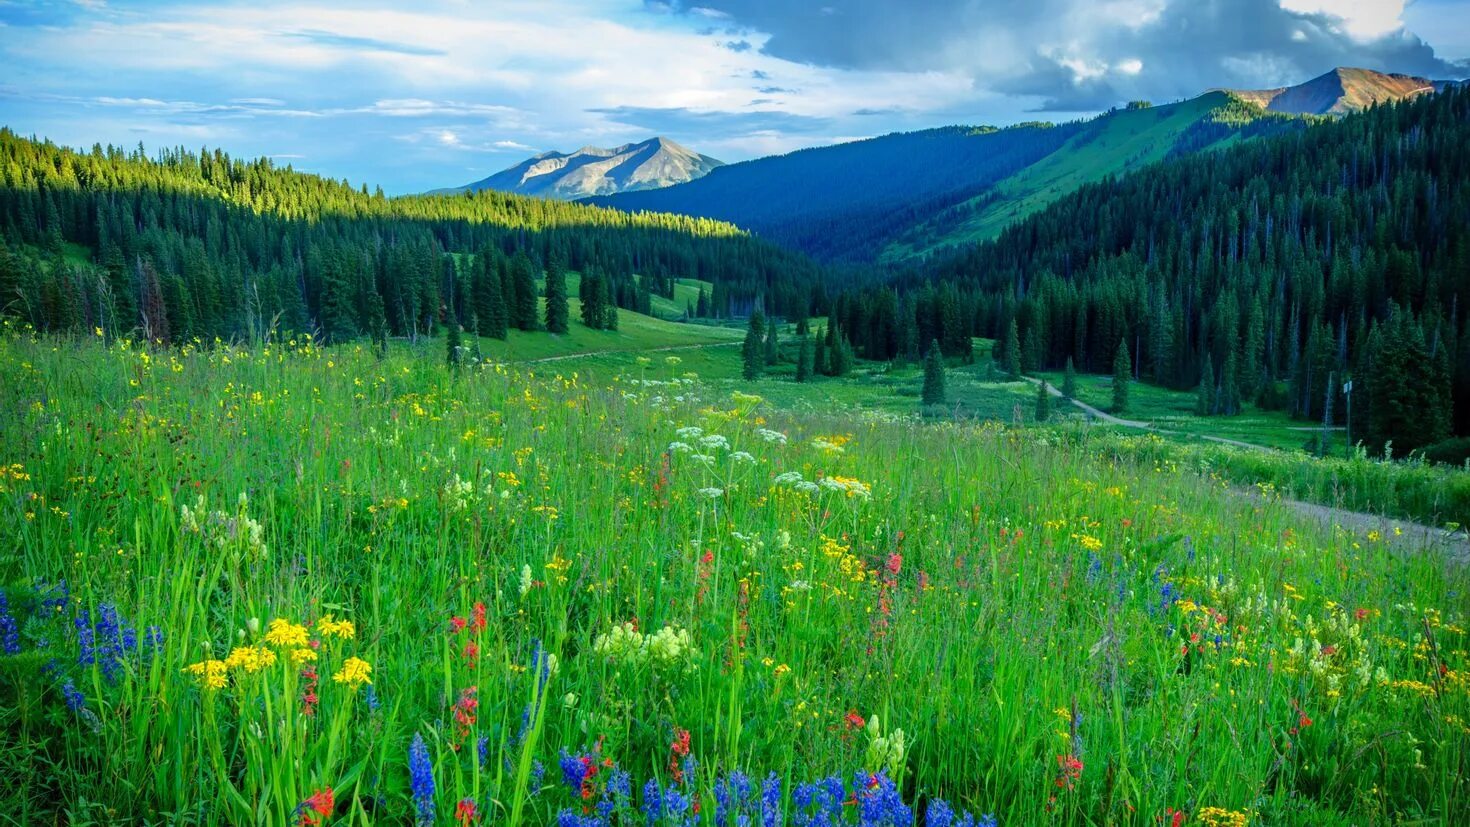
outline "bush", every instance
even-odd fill
[[[1454,466],[1464,466],[1470,459],[1470,437],[1459,437],[1445,440],[1427,447],[1422,451],[1426,460],[1432,463]]]

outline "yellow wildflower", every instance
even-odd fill
[[[226,676],[227,667],[225,662],[217,659],[207,659],[207,660],[191,664],[183,670],[197,677],[201,686],[207,689],[223,689],[227,683]]]
[[[266,641],[278,647],[305,646],[309,637],[306,627],[293,623],[281,618],[271,620],[266,637]]]
[[[342,683],[354,688],[363,683],[372,683],[370,678],[371,666],[365,661],[356,657],[349,657],[344,662],[340,670],[333,675],[333,680],[338,683]]]
[[[339,637],[345,639],[353,639],[355,635],[355,625],[349,620],[334,620],[332,615],[328,614],[318,621],[317,628],[323,637]]]
[[[232,669],[241,669],[247,673],[252,674],[273,665],[277,660],[275,652],[264,646],[257,647],[249,646],[239,646],[234,648],[224,662],[225,666]]]
[[[317,660],[318,656],[316,651],[311,648],[295,648],[291,652],[291,660],[293,664],[300,664],[311,661]]]

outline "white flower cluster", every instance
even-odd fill
[[[851,495],[863,499],[869,499],[872,491],[868,485],[855,479],[836,477],[823,477],[819,483],[820,487],[826,490]]]
[[[718,499],[724,495],[724,490],[717,487],[707,487],[705,488],[701,488],[697,491],[701,496],[710,499]]]
[[[471,481],[463,480],[457,472],[451,480],[445,483],[443,490],[445,501],[451,511],[460,512],[468,510],[475,498],[475,490],[474,485]]]
[[[221,511],[206,511],[206,501],[203,495],[198,496],[193,510],[187,504],[181,505],[181,527],[183,531],[202,536],[205,541],[222,551],[234,546],[248,552],[254,558],[264,558],[268,550],[263,538],[263,525],[247,515],[248,497],[242,492],[239,498],[237,513],[233,516]]]
[[[672,626],[666,626],[651,635],[643,635],[629,622],[617,625],[607,632],[598,635],[593,644],[593,652],[611,661],[632,666],[650,664],[656,667],[667,667],[683,663],[687,666],[690,659],[697,653],[692,644],[692,638],[688,630]]]
[[[790,488],[808,494],[816,494],[819,490],[818,484],[804,479],[801,473],[797,471],[788,471],[777,475],[774,480],[774,484],[779,487]]]
[[[756,431],[757,436],[765,442],[784,446],[787,442],[787,437],[784,433],[764,428],[758,428]]]

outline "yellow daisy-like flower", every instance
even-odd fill
[[[234,648],[224,662],[227,668],[240,669],[252,674],[271,666],[276,662],[277,657],[274,651],[264,646],[257,647],[247,646],[243,646]]]
[[[277,617],[271,621],[265,638],[267,642],[279,647],[306,646],[308,638],[308,633],[305,627]]]
[[[290,654],[291,660],[293,664],[300,664],[311,661],[316,661],[318,657],[316,651],[305,647],[293,649]]]
[[[355,635],[355,625],[349,620],[334,620],[332,615],[328,614],[317,622],[317,628],[323,637],[337,637],[345,639],[353,639]]]
[[[342,683],[354,688],[363,683],[372,683],[369,676],[372,667],[365,661],[356,657],[349,657],[344,662],[340,670],[333,675],[333,680],[338,683]]]
[[[227,667],[224,661],[216,659],[209,659],[186,666],[184,671],[197,677],[201,686],[207,689],[220,689],[226,686],[227,681],[226,677]]]

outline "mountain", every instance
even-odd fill
[[[479,181],[464,186],[433,192],[438,194],[489,189],[528,195],[571,200],[590,196],[655,189],[695,180],[723,165],[721,161],[692,151],[666,138],[657,137],[613,148],[584,147],[572,153],[548,152],[537,155]]]
[[[1296,119],[1265,112],[1220,91],[1187,101],[1155,107],[1140,103],[1089,120],[1064,124],[1032,123],[1005,128],[952,127],[891,135],[728,165],[697,181],[663,189],[591,199],[594,203],[624,209],[683,213],[729,221],[776,242],[827,260],[900,262],[932,254],[947,247],[992,237],[1003,227],[1082,185],[1163,159],[1173,153],[1193,151],[1260,132],[1295,127]]]
[[[929,262],[898,280],[835,294],[827,318],[864,358],[920,357],[920,343],[937,340],[948,356],[965,356],[975,336],[993,339],[1003,359],[1014,355],[1022,370],[1110,371],[1122,343],[1138,376],[1178,390],[1195,389],[1203,414],[1237,414],[1244,399],[1316,423],[1346,424],[1342,379],[1354,379],[1352,435],[1377,450],[1390,441],[1397,456],[1470,430],[1470,213],[1470,88],[1461,87],[1315,122],[1310,126],[1198,153],[1183,153],[1142,169],[1086,185],[1004,229],[996,238]]]
[[[1275,112],[1291,114],[1340,115],[1365,109],[1375,104],[1396,101],[1433,91],[1443,86],[1426,78],[1397,74],[1388,74],[1366,69],[1341,67],[1299,85],[1267,90],[1228,90],[1231,94]]]

